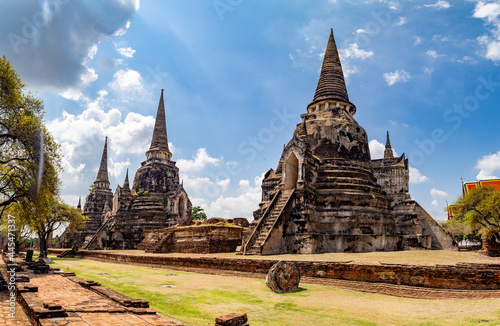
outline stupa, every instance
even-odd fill
[[[404,156],[394,159],[389,140],[385,158],[379,163],[371,160],[367,134],[354,118],[357,108],[349,99],[339,56],[332,29],[327,45],[318,84],[312,101],[307,107],[307,112],[301,115],[302,120],[297,126],[290,141],[284,148],[276,170],[268,170],[262,183],[262,200],[254,214],[254,221],[244,235],[242,251],[246,254],[264,254],[346,252],[388,251],[410,249],[440,248],[453,249],[453,241],[425,211],[419,204],[410,199],[408,191],[408,162]],[[395,183],[386,182],[384,189],[381,184],[384,178],[389,179],[395,171],[403,174]]]

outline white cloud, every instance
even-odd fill
[[[211,157],[207,152],[206,148],[199,148],[194,158],[190,160],[186,159],[178,159],[177,164],[183,172],[188,173],[194,171],[198,171],[204,168],[208,165],[218,165],[222,160],[223,162],[223,157],[217,158]]]
[[[486,3],[488,2],[483,1],[479,1],[475,7],[473,17],[476,18],[481,18],[486,19],[488,23],[497,23],[498,21],[498,17],[500,14],[500,3],[496,2]]]
[[[480,171],[476,177],[476,179],[480,180],[485,179],[496,179],[495,171],[500,170],[500,150],[497,153],[486,155],[479,159],[474,169],[479,169]]]
[[[435,188],[430,189],[430,194],[432,198],[432,202],[431,203],[432,207],[429,211],[430,214],[436,219],[441,220],[445,220],[447,215],[448,214],[444,212],[444,208],[446,207],[446,199],[449,195],[445,191],[439,190]]]
[[[438,10],[448,9],[452,6],[447,1],[439,0],[434,4],[426,5],[423,6],[430,8],[432,8]]]
[[[491,2],[479,1],[476,6],[474,10],[473,17],[481,19],[486,20],[486,24],[493,25],[493,29],[490,29],[492,35],[485,35],[478,37],[478,41],[480,45],[484,46],[485,50],[483,55],[488,59],[495,61],[500,61],[500,22],[499,18],[500,12],[500,3],[496,2]]]
[[[409,171],[410,181],[409,179],[410,184],[418,184],[423,183],[429,181],[429,178],[426,176],[422,175],[418,169],[413,167],[409,167]]]
[[[443,56],[443,55],[437,53],[437,51],[433,50],[429,50],[425,53],[429,56],[433,58],[437,58]]]
[[[208,187],[213,185],[213,182],[207,177],[190,177],[190,176],[186,174],[182,174],[182,179],[184,186],[185,189],[190,192],[194,191],[195,192],[202,190]]]
[[[486,53],[483,55],[487,58],[493,61],[500,61],[500,40],[498,39],[494,39],[488,36],[485,35],[478,38],[479,43],[485,46],[486,48]]]
[[[260,184],[255,184],[261,177],[256,177],[254,181],[254,186],[251,186],[249,180],[240,180],[238,189],[235,195],[229,196],[220,196],[214,201],[207,205],[205,210],[209,216],[229,218],[240,217],[246,217],[251,221],[253,218],[253,211],[257,209],[258,205],[261,200],[261,189]]]
[[[39,90],[47,90],[58,94],[62,93],[68,99],[81,99],[80,92],[91,82],[97,78],[97,74],[92,69],[91,64],[100,42],[106,41],[116,36],[118,31],[124,32],[129,25],[129,21],[138,8],[138,0],[110,0],[105,2],[98,2],[89,6],[87,2],[77,1],[30,1],[28,5],[24,2],[16,1],[2,5],[7,7],[0,11],[0,29],[5,37],[0,40],[0,46],[8,58],[16,58],[13,62],[14,67],[23,78],[25,83]],[[29,27],[35,29],[35,25],[41,27],[30,33],[23,32]],[[32,21],[41,14],[43,15],[43,23]],[[108,12],[113,12],[113,19],[109,19]]]
[[[469,56],[465,56],[462,58],[457,60],[457,62],[462,63],[468,63],[473,64],[478,62],[473,58]]]
[[[144,88],[143,87],[142,82],[142,78],[139,72],[129,69],[127,70],[119,70],[113,75],[114,79],[109,85],[112,89],[116,91],[125,92]]]
[[[374,139],[370,141],[369,142],[369,147],[371,158],[372,159],[380,159],[384,157],[385,145],[375,139]],[[393,149],[392,148],[393,154],[396,158],[398,156],[397,152]]]
[[[111,159],[110,157],[108,167],[109,174],[115,177],[119,177],[124,172],[126,168],[130,166],[131,164],[129,160],[121,162],[115,162],[112,157]]]
[[[48,128],[57,140],[61,143],[67,143],[67,148],[63,147],[63,154],[69,158],[73,163],[89,162],[96,162],[96,157],[100,154],[95,154],[89,157],[90,153],[98,153],[102,151],[105,136],[108,136],[110,143],[108,150],[116,155],[127,154],[145,153],[151,137],[154,126],[154,118],[151,116],[143,116],[134,112],[128,113],[123,122],[121,112],[116,109],[112,109],[106,112],[99,108],[94,103],[94,106],[85,110],[80,115],[73,115],[63,111],[63,117],[54,120],[48,123]]]
[[[68,142],[61,142],[61,149],[63,154],[61,162],[63,169],[63,174],[69,177],[72,181],[76,183],[80,182],[83,178],[83,171],[85,167],[85,163],[74,162],[75,152],[75,145]]]
[[[405,17],[399,17],[399,22],[396,23],[397,26],[399,26],[403,25],[407,22]]]
[[[445,191],[442,191],[435,188],[432,188],[430,191],[431,196],[435,198],[436,197],[441,198],[445,198],[449,196]]]
[[[385,145],[374,139],[369,142],[369,148],[372,160],[373,159],[378,159],[383,158],[385,149]]]
[[[418,45],[422,43],[422,38],[418,36],[415,36],[415,39],[414,46]]]
[[[136,51],[130,47],[126,47],[128,48],[118,48],[117,51],[122,55],[131,59]]]
[[[222,191],[226,191],[230,183],[230,178],[226,178],[228,179],[224,179],[217,182],[217,186],[218,185],[221,187]]]
[[[349,58],[364,59],[365,59],[374,55],[374,52],[361,49],[359,49],[359,46],[355,43],[351,43],[348,48],[342,49],[339,52],[342,61]]]
[[[402,69],[389,73],[384,73],[383,76],[384,80],[386,81],[389,86],[391,86],[398,82],[406,82],[410,80],[411,76],[409,73]]]

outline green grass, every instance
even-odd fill
[[[476,300],[428,300],[401,298],[339,289],[331,287],[301,283],[299,292],[287,294],[275,294],[266,287],[264,280],[249,278],[245,278],[200,274],[157,268],[120,264],[81,259],[60,258],[52,257],[56,263],[52,266],[68,271],[73,271],[81,278],[97,281],[106,286],[133,298],[140,298],[149,301],[152,308],[164,314],[172,316],[190,325],[213,325],[216,316],[238,311],[247,312],[250,325],[371,325],[430,325],[434,326],[451,325],[500,325],[500,299]],[[171,284],[176,287],[164,287]]]

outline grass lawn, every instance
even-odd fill
[[[52,257],[56,263],[51,266],[74,272],[81,278],[93,280],[133,298],[141,298],[149,301],[152,308],[160,312],[174,317],[190,325],[213,325],[217,316],[233,312],[247,312],[250,325],[392,325],[500,325],[500,299],[469,300],[463,299],[431,300],[403,298],[374,294],[370,294],[317,285],[301,284],[299,291],[291,294],[275,294],[268,289],[263,280],[182,272],[165,269],[94,261],[85,259],[60,258]]]
[[[427,265],[446,264],[453,265],[460,262],[473,263],[500,264],[500,258],[496,257],[489,257],[479,253],[470,251],[425,250],[417,250],[386,252],[348,253],[326,253],[322,254],[280,255],[252,256],[244,256],[233,253],[200,254],[186,253],[148,253],[138,250],[99,250],[99,252],[115,254],[131,255],[150,256],[195,257],[213,257],[239,259],[257,259],[299,261],[325,261],[348,262],[367,264],[390,263],[396,264]]]

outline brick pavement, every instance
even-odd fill
[[[21,294],[26,306],[33,312],[33,319],[39,320],[40,325],[46,326],[59,325],[83,326],[104,325],[116,326],[135,325],[139,326],[160,325],[185,325],[178,322],[157,315],[154,310],[149,308],[147,301],[141,300],[134,300],[117,292],[101,286],[97,283],[86,281],[77,277],[49,274],[36,274],[30,273],[30,284],[39,288],[37,292],[25,292]],[[93,287],[98,288],[95,292]]]
[[[21,306],[18,302],[15,302],[15,311],[14,318],[8,315],[11,313],[10,307],[11,309],[10,295],[11,291],[7,290],[8,291],[0,291],[0,326],[22,326],[31,325],[26,314]],[[4,279],[8,281],[8,276],[7,272],[6,265],[2,258],[0,256],[0,271],[4,278]]]
[[[10,308],[10,291],[0,291],[0,326],[24,326],[31,325],[54,326],[68,325],[75,326],[147,326],[156,325],[179,326],[184,324],[156,314],[154,310],[150,308],[148,302],[144,300],[135,300],[92,281],[84,280],[70,274],[57,275],[52,273],[46,274],[38,274],[28,271],[23,273],[29,276],[29,282],[17,282],[16,318],[9,318]],[[5,262],[0,257],[0,270],[6,280],[8,275]],[[22,264],[22,260],[18,258],[17,263]]]

